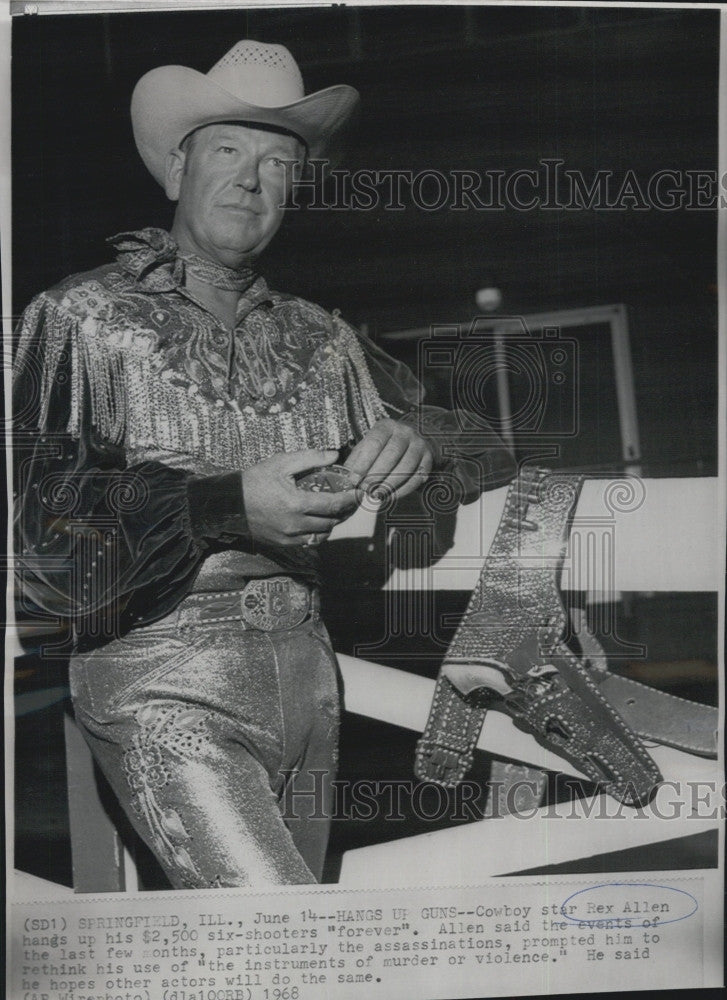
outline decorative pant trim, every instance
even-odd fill
[[[180,872],[182,877],[198,885],[201,877],[187,847],[192,839],[179,813],[171,806],[163,803],[162,792],[169,784],[173,767],[168,755],[191,756],[210,740],[207,728],[207,713],[200,709],[154,703],[139,709],[135,716],[140,729],[132,738],[131,744],[124,753],[123,762],[127,780],[133,794],[133,807],[150,829],[155,850]]]

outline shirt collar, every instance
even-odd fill
[[[118,262],[134,280],[141,291],[159,293],[176,291],[183,286],[185,262],[179,257],[179,247],[170,233],[163,229],[148,227],[140,230],[118,233],[107,240],[108,244],[114,248]],[[264,301],[272,301],[272,296],[264,278],[256,276],[252,284],[244,293],[244,297],[254,305]]]

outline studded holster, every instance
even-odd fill
[[[419,778],[449,787],[458,784],[470,768],[487,709],[494,706],[506,712],[542,744],[562,756],[618,800],[635,806],[647,802],[662,777],[640,738],[644,736],[710,756],[716,753],[717,713],[609,673],[603,648],[587,629],[582,612],[571,629],[558,586],[583,476],[526,467],[509,489],[502,518],[478,582],[440,670],[427,725],[416,747],[415,772]]]

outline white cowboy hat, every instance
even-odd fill
[[[164,185],[166,156],[192,131],[207,124],[234,121],[272,126],[294,133],[305,142],[309,159],[337,155],[335,138],[357,108],[360,96],[353,87],[336,85],[306,96],[300,71],[291,53],[282,45],[243,40],[237,42],[206,75],[188,67],[174,65],[155,68],[139,79],[132,96],[131,117],[136,145],[145,164],[157,181]]]

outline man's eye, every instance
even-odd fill
[[[235,147],[227,146],[223,145],[218,147],[218,151],[229,153],[234,153],[237,151]]]
[[[295,155],[278,154],[269,156],[269,161],[273,167],[286,168],[291,162],[295,162]]]

